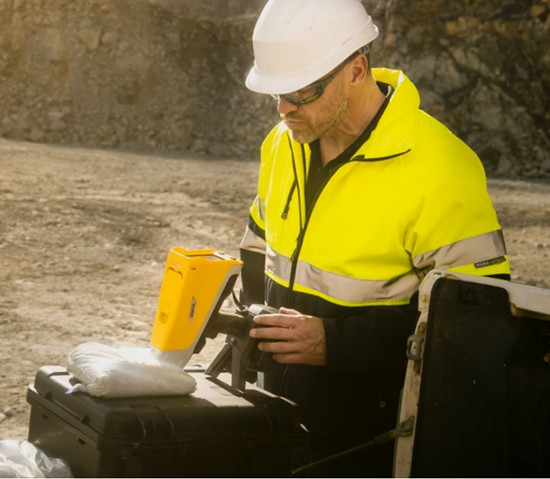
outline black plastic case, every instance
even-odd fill
[[[248,390],[242,395],[234,393],[220,380],[208,378],[202,373],[192,373],[197,380],[197,392],[187,396],[141,397],[114,399],[97,398],[84,393],[65,394],[75,381],[62,366],[44,366],[37,373],[34,384],[28,388],[27,399],[31,406],[29,441],[53,457],[60,457],[68,462],[74,477],[250,477],[289,476],[299,454],[307,440],[307,434],[301,424],[296,405],[259,389]]]

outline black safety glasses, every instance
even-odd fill
[[[358,53],[356,52],[338,66],[327,76],[315,82],[304,88],[292,93],[284,94],[272,94],[272,97],[279,101],[282,99],[294,105],[303,105],[311,103],[319,99],[323,94],[326,88],[333,80],[336,76]]]

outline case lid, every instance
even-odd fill
[[[414,417],[415,427],[412,436],[398,438],[394,473],[397,477],[547,477],[550,473],[550,336],[550,290],[501,280],[437,272],[428,275],[420,291],[420,316],[415,335],[409,339],[409,362],[401,404],[400,421],[408,417]]]

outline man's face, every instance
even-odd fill
[[[280,98],[278,104],[278,111],[281,117],[289,129],[294,140],[301,143],[309,143],[320,138],[324,135],[329,132],[341,122],[348,110],[349,100],[349,96],[343,87],[342,82],[341,73],[327,86],[322,96],[313,102],[302,105],[296,105],[289,102],[283,97]]]

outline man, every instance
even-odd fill
[[[311,462],[361,444],[395,427],[406,362],[406,340],[413,331],[417,317],[415,294],[425,273],[434,268],[476,275],[509,277],[509,266],[501,229],[487,191],[485,174],[478,157],[443,125],[419,109],[419,92],[401,71],[370,68],[369,46],[379,32],[359,0],[269,0],[257,21],[253,37],[255,62],[245,84],[255,92],[274,95],[282,121],[267,136],[262,146],[258,193],[250,211],[250,221],[241,245],[243,294],[245,303],[264,303],[281,309],[278,314],[258,316],[250,336],[260,339],[259,349],[272,354],[278,366],[265,374],[265,387],[298,402],[311,435]],[[309,472],[317,476],[390,476],[392,472],[393,443],[367,448],[323,464]]]

